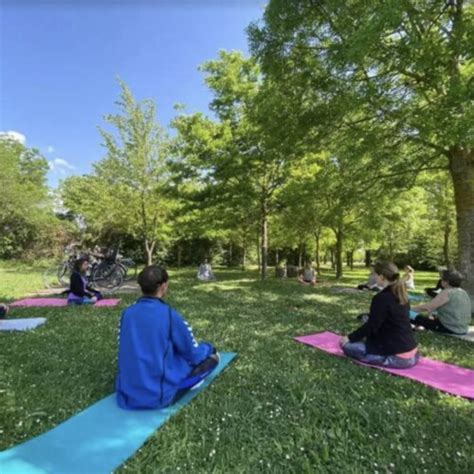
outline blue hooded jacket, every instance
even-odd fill
[[[178,313],[160,299],[152,297],[143,297],[123,312],[120,324],[118,359],[118,373],[116,381],[117,401],[120,407],[126,409],[152,409],[165,407],[172,402],[183,381],[189,376],[193,368],[202,362],[214,352],[214,347],[208,343],[198,343],[195,339],[191,328]]]

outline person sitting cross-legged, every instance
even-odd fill
[[[0,304],[0,319],[6,318],[7,315],[9,311],[9,306],[5,304]]]
[[[370,272],[367,283],[363,284],[359,284],[357,287],[358,290],[368,290],[377,292],[381,290],[382,288],[378,286],[373,264],[371,264],[370,267]]]
[[[410,265],[406,265],[404,268],[405,273],[404,273],[403,277],[402,277],[405,282],[406,288],[410,290],[414,290],[415,288],[414,274],[414,270]]]
[[[311,262],[307,262],[304,267],[302,274],[298,277],[298,281],[302,284],[307,285],[312,285],[312,286],[316,285],[316,273],[314,269],[312,267]]]
[[[212,270],[212,268],[210,264],[207,259],[205,259],[203,264],[200,265],[198,270],[197,277],[199,280],[204,281],[211,281],[216,279]]]
[[[398,269],[392,262],[381,262],[374,265],[377,282],[384,289],[373,297],[367,321],[359,328],[347,336],[342,337],[340,343],[343,352],[349,357],[354,358],[364,363],[402,369],[414,366],[418,361],[419,357],[409,318],[409,305],[407,292],[404,280],[400,276]]]
[[[144,295],[123,312],[120,323],[118,358],[118,372],[116,380],[117,403],[123,409],[153,409],[166,407],[180,399],[186,392],[201,383],[218,365],[219,357],[214,346],[206,342],[197,343],[190,326],[177,311],[172,308],[163,300],[168,290],[169,279],[166,270],[159,266],[152,265],[145,268],[138,276],[138,283]]]
[[[441,281],[442,291],[437,295],[430,302],[419,305],[412,309],[416,312],[423,312],[434,313],[434,316],[429,317],[418,315],[413,321],[415,326],[422,327],[426,329],[451,334],[463,335],[468,332],[472,310],[470,298],[466,291],[460,287],[462,280],[462,275],[458,272],[454,270],[446,270],[441,273]]]
[[[443,267],[438,267],[439,278],[437,282],[435,287],[425,288],[424,290],[427,295],[431,298],[435,298],[443,289],[442,284],[442,279],[441,279],[443,271],[447,270],[449,268]]]
[[[89,304],[95,304],[98,300],[103,299],[102,293],[90,286],[87,277],[87,272],[89,268],[89,261],[87,257],[80,257],[75,262],[73,271],[70,278],[70,288],[64,292],[68,294],[68,304],[82,305]]]

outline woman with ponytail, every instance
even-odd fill
[[[395,368],[408,368],[416,365],[418,360],[417,345],[413,335],[409,317],[410,307],[405,282],[400,276],[397,266],[390,262],[378,262],[374,267],[377,283],[383,290],[372,298],[369,316],[367,322],[350,334],[341,338],[341,347],[347,356],[368,364],[379,365]]]

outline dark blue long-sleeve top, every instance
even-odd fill
[[[415,349],[417,346],[410,323],[409,314],[410,304],[402,305],[388,286],[383,290],[374,296],[372,300],[368,321],[359,328],[348,335],[349,342],[357,342],[365,339],[368,354],[385,355],[394,355],[404,353]]]
[[[149,409],[165,407],[172,402],[179,388],[180,383],[189,376],[193,368],[211,355],[215,350],[211,344],[197,342],[189,325],[178,313],[159,298],[143,297],[123,312],[120,325],[118,356],[118,373],[116,381],[117,401],[119,406],[126,409]]]

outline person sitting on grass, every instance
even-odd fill
[[[138,276],[138,283],[144,295],[123,312],[120,322],[118,356],[118,372],[116,380],[117,402],[120,407],[126,409],[152,409],[165,407],[177,401],[189,390],[201,383],[218,365],[219,357],[214,346],[206,342],[197,343],[190,326],[177,311],[172,308],[163,300],[168,290],[169,278],[165,268],[153,265],[145,268]]]
[[[410,265],[406,265],[404,268],[405,274],[404,272],[403,279],[405,281],[406,289],[414,290],[415,288],[414,275],[414,270]]]
[[[210,281],[215,280],[215,277],[213,273],[211,265],[209,264],[207,259],[205,259],[203,264],[201,264],[198,270],[197,278],[200,280],[205,281]]]
[[[440,277],[437,282],[436,286],[433,288],[425,288],[424,290],[427,295],[432,298],[434,298],[443,290],[442,283],[442,279],[441,279],[443,271],[447,270],[447,268],[445,267],[438,267],[439,277]]]
[[[312,285],[312,286],[316,285],[316,273],[312,266],[311,262],[307,262],[304,267],[302,274],[298,277],[298,281],[302,284],[307,285]]]
[[[409,319],[409,304],[405,282],[401,278],[397,266],[390,262],[375,263],[374,269],[376,276],[377,284],[383,288],[381,292],[375,295],[372,300],[368,320],[359,328],[347,336],[341,337],[340,344],[344,353],[349,357],[354,358],[364,363],[402,369],[413,367],[418,361],[417,344],[415,340]]]
[[[5,304],[0,304],[0,319],[5,319],[9,311],[9,306]]]
[[[68,295],[68,304],[84,305],[85,304],[94,304],[103,297],[101,293],[90,286],[89,286],[87,278],[87,271],[89,267],[89,261],[87,257],[80,257],[75,262],[73,271],[70,278],[70,289],[67,291]]]
[[[377,292],[381,290],[382,288],[378,286],[373,264],[371,264],[370,267],[370,272],[367,283],[358,285],[357,288],[359,290],[368,290]]]
[[[454,270],[444,270],[441,276],[441,285],[443,289],[434,299],[429,302],[417,306],[413,308],[413,312],[422,312],[435,313],[434,317],[427,317],[419,315],[413,321],[416,326],[435,331],[451,334],[463,335],[468,332],[471,319],[471,314],[472,310],[470,298],[466,291],[460,287],[463,277],[460,273]]]

